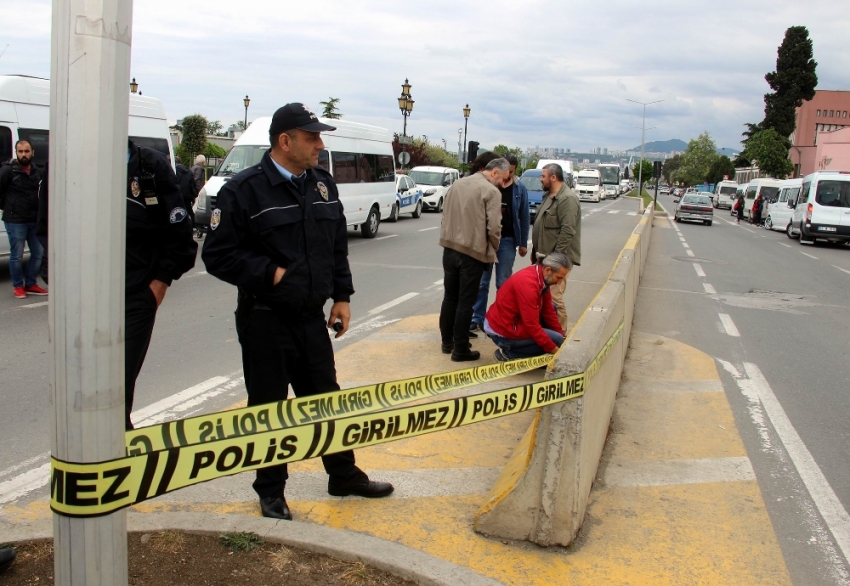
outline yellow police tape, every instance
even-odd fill
[[[101,516],[163,494],[210,480],[272,465],[304,460],[356,448],[380,444],[502,417],[580,397],[622,334],[622,323],[585,372],[553,380],[419,405],[324,419],[280,428],[202,441],[145,452],[110,461],[91,463],[73,463],[51,458],[51,509],[58,514],[74,517]]]

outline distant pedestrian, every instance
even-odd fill
[[[754,201],[750,216],[750,224],[761,225],[761,216],[763,201],[761,194],[758,194]]]
[[[36,236],[36,224],[39,206],[38,191],[42,173],[33,163],[34,151],[30,143],[25,140],[19,140],[15,145],[16,159],[0,168],[0,207],[3,211],[3,218],[10,246],[9,268],[13,285],[13,293],[16,298],[24,299],[29,295],[43,296],[48,295],[48,291],[40,287],[37,282],[43,256],[43,248]],[[25,244],[29,246],[30,256],[25,275],[22,265]]]
[[[538,262],[537,254],[547,255],[555,251],[566,254],[574,266],[581,266],[581,210],[579,198],[565,183],[562,168],[556,164],[549,164],[542,169],[541,182],[547,195],[538,209],[532,231],[532,241],[533,247],[532,262]],[[564,297],[567,280],[566,278],[551,287],[551,294],[563,331],[568,331],[568,317]]]
[[[566,279],[573,264],[566,254],[554,252],[542,259],[540,263],[523,269],[512,275],[497,292],[494,304],[488,309],[483,329],[498,347],[495,353],[496,359],[500,361],[537,356],[556,352],[564,340],[564,333],[553,306],[550,289]]]
[[[521,258],[527,255],[527,244],[529,233],[529,215],[528,192],[525,186],[516,178],[517,160],[514,155],[506,157],[510,167],[510,175],[508,184],[499,188],[501,195],[501,235],[495,267],[496,271],[496,286],[497,290],[506,282],[513,272],[513,266],[518,249]],[[493,265],[489,265],[485,269],[480,282],[478,298],[474,306],[471,330],[482,329],[487,305],[493,269]]]
[[[175,169],[177,180],[183,200],[192,223],[194,225],[195,220],[194,205],[199,193],[199,189],[195,181],[192,171],[184,166],[179,156],[175,156]]]
[[[507,183],[510,177],[510,165],[504,158],[496,158],[488,163],[483,170],[455,182],[446,194],[439,244],[443,246],[444,294],[440,316],[440,328],[443,353],[450,354],[453,361],[460,362],[480,359],[480,352],[472,351],[469,341],[469,330],[472,318],[473,306],[477,297],[481,278],[487,264],[495,262],[501,234],[501,194],[498,188]]]
[[[194,164],[190,169],[195,182],[195,185],[198,192],[203,188],[206,181],[206,157],[202,154],[198,154],[194,160]]]
[[[737,224],[740,224],[740,222],[744,217],[744,212],[745,202],[743,194],[739,194],[733,209],[736,213]]]

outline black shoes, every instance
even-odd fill
[[[11,548],[0,548],[0,573],[1,573],[10,567],[13,563],[16,557],[17,553],[15,549]]]
[[[372,481],[367,478],[358,477],[358,478],[343,482],[335,482],[329,479],[328,489],[328,493],[333,496],[341,497],[353,495],[369,498],[380,498],[388,496],[393,492],[394,488],[392,484],[384,482]]]
[[[441,350],[443,354],[451,354],[453,351],[454,346],[453,343],[447,344],[442,342],[441,346]]]
[[[474,361],[480,359],[480,352],[467,349],[467,350],[461,352],[455,351],[452,352],[451,359],[453,362],[457,362]]]
[[[494,356],[497,361],[501,362],[505,362],[510,360],[505,354],[503,350],[499,348],[497,348],[494,353]]]
[[[260,498],[260,504],[263,517],[286,520],[292,520],[292,516],[285,499],[283,496],[274,496],[268,497]]]
[[[470,330],[468,334],[468,337],[471,339],[477,339],[478,337],[477,333],[473,332],[475,331]]]

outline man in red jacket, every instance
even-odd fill
[[[487,310],[483,329],[498,347],[495,353],[496,359],[500,361],[537,356],[556,352],[563,342],[565,336],[555,311],[550,291],[551,286],[557,285],[566,279],[573,264],[566,254],[553,252],[548,255],[539,263],[526,268],[512,275],[497,292],[495,303]]]

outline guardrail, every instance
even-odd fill
[[[474,527],[481,534],[505,539],[526,540],[542,546],[569,545],[577,534],[584,519],[589,495],[607,436],[629,341],[638,287],[647,256],[655,207],[650,205],[625,245],[607,281],[573,328],[547,373],[547,380],[584,372],[622,324],[623,330],[608,358],[594,374],[581,398],[539,410],[532,424],[520,442],[476,517]]]

